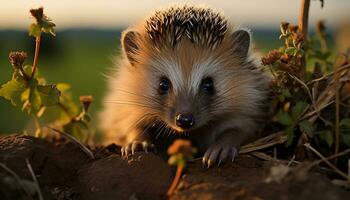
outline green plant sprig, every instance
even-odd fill
[[[174,142],[168,149],[168,155],[170,155],[168,162],[169,165],[176,165],[177,167],[176,173],[172,183],[167,192],[167,196],[170,196],[175,190],[180,180],[183,168],[185,167],[187,161],[192,160],[193,160],[193,155],[198,151],[193,147],[191,146],[191,142],[187,140],[182,139],[178,139],[174,141]]]
[[[43,7],[30,10],[30,14],[34,18],[34,22],[30,26],[28,31],[30,36],[35,37],[35,52],[32,66],[24,64],[27,58],[27,54],[24,52],[11,52],[9,55],[10,62],[14,71],[11,80],[0,86],[0,96],[11,102],[13,106],[19,107],[29,115],[32,116],[36,127],[35,135],[39,135],[42,133],[41,122],[58,124],[63,127],[64,131],[73,135],[81,139],[88,133],[88,122],[91,120],[87,112],[88,107],[85,101],[80,102],[83,104],[81,111],[74,102],[69,91],[70,87],[68,84],[63,83],[51,84],[47,84],[45,79],[38,74],[38,63],[42,33],[47,33],[53,36],[56,36],[54,28],[56,25],[44,13]],[[92,97],[86,98],[90,101],[89,106],[92,101]]]

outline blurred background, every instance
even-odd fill
[[[12,69],[8,61],[8,55],[10,51],[26,51],[29,55],[28,64],[30,64],[34,53],[35,39],[28,36],[27,29],[32,20],[29,16],[29,9],[44,6],[44,11],[57,25],[56,29],[57,35],[55,39],[45,34],[42,39],[41,52],[38,65],[41,73],[49,83],[64,82],[71,84],[74,97],[78,103],[79,95],[93,95],[94,102],[91,108],[91,115],[95,115],[101,107],[101,99],[104,94],[106,86],[104,75],[108,73],[108,69],[112,67],[112,58],[118,55],[120,51],[119,39],[121,31],[148,15],[156,9],[179,3],[202,4],[223,12],[232,24],[237,25],[251,29],[256,47],[263,53],[280,45],[279,36],[279,25],[281,21],[286,21],[297,25],[300,4],[299,0],[249,0],[245,1],[235,0],[182,1],[160,0],[137,0],[133,1],[105,0],[94,1],[78,0],[73,1],[65,0],[56,1],[22,0],[8,1],[0,0],[0,84],[4,83],[11,77]],[[319,1],[312,0],[310,11],[310,24],[311,32],[318,20],[325,20],[329,37],[332,38],[334,30],[343,22],[350,19],[350,0],[325,0],[324,9]],[[22,131],[28,119],[25,114],[12,106],[9,102],[0,97],[0,134],[5,134]]]

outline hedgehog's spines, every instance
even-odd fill
[[[220,13],[215,12],[211,9],[207,8],[201,8],[190,6],[184,6],[180,7],[171,7],[162,11],[156,11],[153,16],[146,20],[145,27],[148,36],[156,47],[173,47],[184,37],[185,37],[195,44],[212,48],[216,48],[222,41],[227,30],[227,20],[222,17]]]

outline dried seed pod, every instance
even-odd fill
[[[271,51],[264,57],[263,57],[261,61],[262,61],[262,64],[266,66],[269,65],[273,64],[280,59],[281,55],[281,53],[277,50],[273,50]]]
[[[26,53],[22,51],[20,52],[11,52],[9,55],[10,62],[13,68],[16,69],[22,69],[23,64],[27,57],[27,53]]]

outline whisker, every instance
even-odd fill
[[[143,115],[136,121],[136,122],[132,124],[126,129],[126,133],[124,134],[126,134],[133,128],[135,128],[146,119],[151,116],[151,117],[155,116],[156,113],[147,113]]]
[[[121,105],[129,105],[142,107],[146,108],[150,108],[156,110],[157,110],[158,107],[156,107],[152,105],[148,104],[144,104],[140,102],[136,102],[124,101],[104,101],[107,103],[111,103]]]
[[[154,123],[153,121],[153,123],[149,123],[146,127],[139,135],[140,137],[144,135],[142,134],[145,134],[149,129],[150,128],[151,128]]]
[[[158,139],[158,138],[161,134],[164,127],[165,126],[164,123],[160,122],[157,123],[160,123],[159,127],[156,131],[157,134],[156,139]]]
[[[119,89],[117,89],[117,91],[133,95],[139,97],[141,97],[145,99],[150,100],[150,102],[154,102],[161,105],[161,103],[157,98],[153,96],[149,96],[135,93],[125,90]]]

